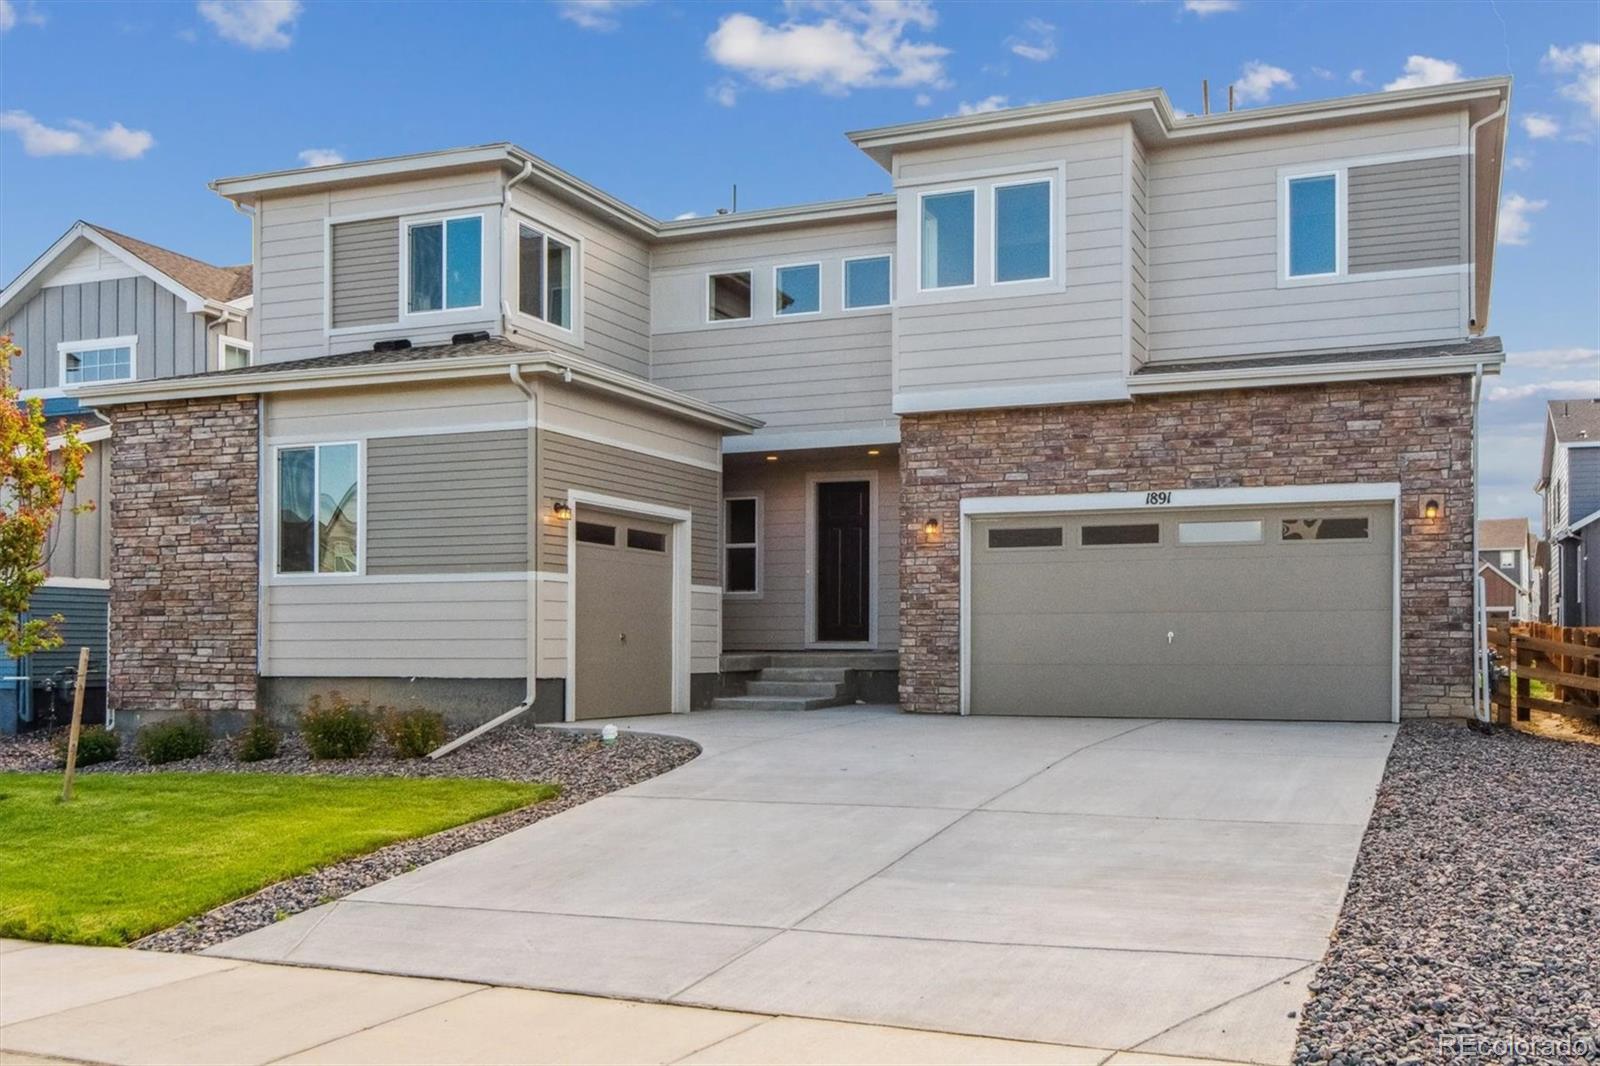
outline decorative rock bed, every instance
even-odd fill
[[[424,837],[405,841],[276,884],[135,942],[134,947],[176,952],[198,951],[523,827],[597,797],[658,775],[695,758],[700,749],[693,741],[623,732],[612,745],[603,745],[595,733],[507,725],[437,760],[392,758],[381,752],[369,758],[346,760],[312,760],[298,737],[285,737],[279,758],[243,764],[234,758],[231,740],[218,740],[204,757],[153,766],[133,756],[80,769],[81,774],[172,772],[203,772],[475,778],[553,782],[562,785],[562,793],[554,799]],[[57,766],[50,736],[0,737],[0,771],[53,771]]]
[[[1465,1062],[1600,1063],[1600,745],[1550,740],[1502,729],[1486,736],[1457,722],[1406,722],[1397,736],[1334,935],[1303,1010],[1294,1062],[1339,1064]]]

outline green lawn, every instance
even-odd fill
[[[0,773],[0,936],[90,944],[123,944],[288,877],[404,839],[419,836],[554,797],[560,789],[555,785],[460,779],[348,778],[244,774],[80,775],[72,804],[59,803],[60,775]]]

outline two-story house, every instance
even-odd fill
[[[1553,400],[1548,403],[1540,478],[1533,488],[1542,498],[1544,534],[1549,556],[1547,580],[1549,594],[1545,617],[1554,624],[1569,626],[1600,625],[1600,577],[1589,564],[1590,558],[1600,558],[1600,398]]]
[[[75,671],[80,646],[92,649],[85,697],[87,721],[100,721],[105,708],[110,540],[109,422],[77,401],[80,389],[97,383],[137,381],[246,366],[250,364],[251,267],[218,267],[81,220],[71,227],[0,293],[0,335],[9,335],[22,351],[11,371],[23,398],[41,398],[55,446],[70,423],[90,449],[83,477],[53,529],[45,583],[29,604],[33,614],[62,616],[63,645],[20,662],[0,658],[0,734],[48,720],[50,700],[71,698],[66,671]]]
[[[1483,584],[1484,608],[1491,615],[1517,621],[1540,619],[1542,579],[1536,556],[1537,541],[1531,533],[1529,519],[1524,518],[1482,519],[1478,527],[1478,574]]]
[[[1504,354],[1486,327],[1509,81],[1487,80],[1229,113],[1180,117],[1161,90],[1143,90],[856,132],[850,139],[885,169],[890,192],[856,199],[664,223],[509,143],[219,180],[212,187],[252,216],[259,305],[253,368],[93,389],[118,434],[113,478],[160,477],[139,519],[193,534],[154,551],[113,545],[113,615],[129,631],[112,669],[119,711],[286,709],[328,687],[387,701],[416,697],[476,719],[528,701],[539,716],[601,717],[698,707],[766,663],[747,699],[802,705],[839,697],[826,665],[897,664],[901,706],[917,712],[1388,720],[1401,714],[1467,713],[1471,703],[1476,403]]]

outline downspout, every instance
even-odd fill
[[[1487,328],[1487,313],[1483,315],[1484,321],[1478,323],[1476,278],[1477,270],[1477,235],[1476,231],[1477,201],[1477,132],[1483,126],[1507,115],[1509,107],[1509,96],[1493,112],[1469,125],[1467,136],[1468,158],[1470,170],[1468,177],[1471,192],[1467,215],[1468,237],[1469,333],[1483,334]],[[1496,203],[1500,194],[1498,187],[1495,191]],[[1504,163],[1503,158],[1499,172],[1503,175]]]
[[[1480,418],[1483,377],[1483,365],[1480,361],[1475,367],[1472,385],[1472,496],[1473,500],[1470,574],[1473,592],[1472,613],[1472,625],[1474,637],[1474,715],[1480,723],[1488,724],[1491,719],[1490,680],[1484,612],[1482,580],[1479,575],[1479,530],[1481,505],[1479,495]]]

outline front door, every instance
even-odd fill
[[[871,571],[870,520],[871,493],[868,481],[825,482],[817,485],[816,618],[816,640],[824,642],[866,642],[870,636]]]

